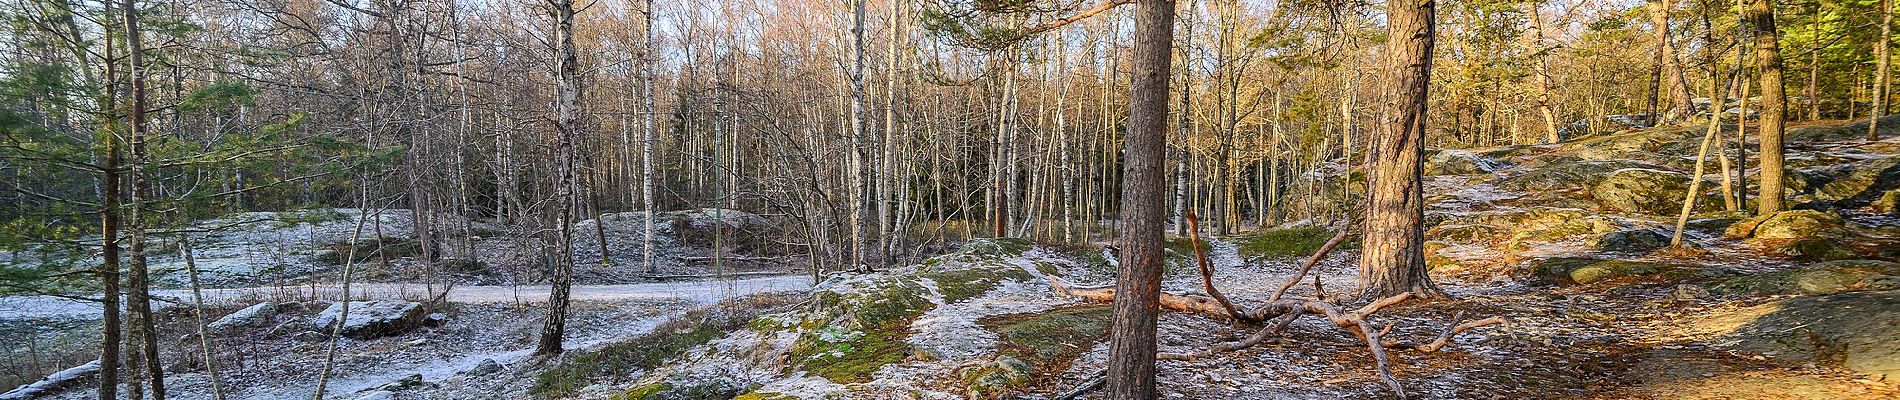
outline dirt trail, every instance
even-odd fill
[[[571,299],[575,301],[607,301],[680,299],[702,304],[714,302],[719,299],[761,293],[808,290],[811,285],[809,276],[789,275],[757,278],[608,285],[577,285],[572,288]],[[0,296],[0,320],[61,317],[68,318],[95,318],[101,310],[96,303],[49,296]],[[205,289],[206,303],[232,305],[265,300],[335,298],[343,291],[340,284]],[[518,302],[527,303],[545,302],[550,288],[545,285],[497,286],[454,286],[446,297],[448,302],[474,304]],[[364,283],[350,285],[351,298],[386,299],[421,299],[428,296],[430,287],[421,283]],[[160,290],[153,293],[161,305],[185,304],[192,296],[189,290]]]

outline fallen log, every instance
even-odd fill
[[[87,363],[56,372],[39,380],[0,394],[0,400],[21,400],[34,398],[52,393],[72,386],[82,379],[91,377],[99,372],[101,364],[97,359]]]

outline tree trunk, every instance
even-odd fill
[[[1140,0],[1136,19],[1133,79],[1130,92],[1121,207],[1122,254],[1118,270],[1117,291],[1110,334],[1107,398],[1118,400],[1143,400],[1156,398],[1156,323],[1163,259],[1162,244],[1167,214],[1163,207],[1166,197],[1164,177],[1166,158],[1165,151],[1168,84],[1175,3],[1171,0]]]
[[[129,69],[131,102],[128,106],[128,118],[131,131],[131,150],[129,211],[128,215],[130,268],[128,306],[134,315],[132,331],[139,344],[140,362],[144,364],[144,378],[148,381],[151,398],[161,400],[165,398],[163,365],[159,358],[156,328],[150,301],[149,269],[146,262],[145,215],[145,203],[150,195],[150,178],[146,169],[150,159],[146,149],[147,94],[146,85],[147,68],[144,63],[139,11],[134,0],[126,0],[121,4]],[[142,371],[130,371],[136,375]]]
[[[552,3],[555,20],[556,68],[555,112],[556,192],[554,204],[550,206],[555,213],[552,243],[553,260],[548,312],[540,333],[535,354],[539,356],[557,354],[563,351],[563,341],[573,270],[573,221],[579,201],[578,188],[577,122],[580,113],[576,108],[580,93],[580,71],[574,39],[574,22],[576,11],[572,0],[558,0]]]
[[[1543,44],[1544,39],[1543,21],[1539,7],[1539,3],[1533,2],[1526,5],[1527,13],[1531,18],[1527,25],[1531,31],[1527,39],[1531,44],[1528,48],[1536,59],[1533,66],[1536,77],[1535,81],[1538,92],[1536,96],[1537,107],[1542,119],[1546,135],[1545,143],[1557,143],[1562,141],[1551,99],[1554,83],[1549,71],[1548,57],[1543,53],[1544,49]]]
[[[655,77],[652,66],[655,62],[652,56],[654,45],[652,38],[652,12],[653,0],[647,0],[641,12],[643,17],[641,84],[643,131],[641,164],[642,174],[641,204],[644,209],[642,245],[642,261],[648,274],[658,274],[658,266],[653,260],[654,254],[653,250],[656,209],[654,205],[654,158],[656,150],[657,133],[654,126],[655,111],[654,90]]]
[[[1756,49],[1755,63],[1760,75],[1762,106],[1758,136],[1759,147],[1759,174],[1758,215],[1767,215],[1784,209],[1783,182],[1784,166],[1782,138],[1785,129],[1786,99],[1783,83],[1783,63],[1778,46],[1779,35],[1776,29],[1774,17],[1774,0],[1752,0],[1752,4],[1745,12],[1743,17],[1753,34]]]
[[[99,206],[102,242],[101,263],[95,271],[101,281],[102,299],[102,333],[100,347],[100,368],[97,392],[100,400],[117,399],[121,350],[120,275],[121,262],[119,240],[122,187],[120,165],[122,157],[122,145],[115,135],[101,135],[105,152],[101,183],[102,198]],[[104,54],[106,71],[107,109],[116,109],[118,105],[117,73],[112,35],[108,24]],[[103,4],[106,13],[110,15],[112,2],[108,1]]]
[[[1427,99],[1434,41],[1435,0],[1401,0],[1389,4],[1389,38],[1387,54],[1388,121],[1371,141],[1366,167],[1367,189],[1363,251],[1359,264],[1363,298],[1374,299],[1410,292],[1419,297],[1434,298],[1443,296],[1426,274],[1423,250],[1423,232],[1422,155],[1427,113]]]
[[[1649,12],[1652,22],[1656,27],[1655,33],[1660,71],[1662,75],[1660,84],[1668,91],[1669,101],[1669,108],[1659,111],[1660,115],[1652,116],[1655,125],[1661,125],[1666,121],[1672,122],[1692,114],[1693,109],[1682,65],[1677,56],[1670,32],[1671,17],[1674,7],[1674,0],[1652,0],[1649,4]]]
[[[1875,51],[1876,65],[1875,82],[1873,88],[1873,106],[1869,114],[1869,123],[1866,140],[1871,141],[1879,140],[1878,133],[1879,118],[1885,115],[1889,109],[1888,99],[1891,88],[1891,41],[1894,36],[1892,29],[1893,24],[1892,5],[1891,0],[1882,0],[1880,4],[1881,12],[1880,38],[1887,39],[1877,40]]]

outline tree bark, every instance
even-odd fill
[[[1778,39],[1774,16],[1774,0],[1752,0],[1750,7],[1745,11],[1743,16],[1754,36],[1754,44],[1756,48],[1755,65],[1758,71],[1761,89],[1762,105],[1758,135],[1759,147],[1759,174],[1758,215],[1766,215],[1785,209],[1783,190],[1784,160],[1782,140],[1785,128],[1786,98],[1783,83],[1783,62],[1779,52]]]
[[[555,94],[556,164],[556,199],[551,207],[555,213],[552,243],[553,263],[547,316],[541,329],[535,354],[541,356],[561,353],[573,271],[573,220],[578,204],[578,170],[576,148],[578,112],[576,107],[580,94],[580,71],[574,37],[574,22],[576,11],[572,0],[551,0],[550,4],[555,21],[556,35],[557,78]]]
[[[1422,155],[1427,113],[1427,99],[1434,41],[1435,0],[1398,0],[1389,4],[1388,18],[1391,41],[1387,45],[1388,121],[1371,141],[1366,167],[1367,189],[1363,251],[1359,264],[1363,299],[1373,299],[1408,293],[1425,298],[1443,297],[1426,273],[1423,250],[1423,231]]]
[[[1866,140],[1871,141],[1879,140],[1878,133],[1879,118],[1886,114],[1890,106],[1887,101],[1891,91],[1891,41],[1894,36],[1892,31],[1893,21],[1892,5],[1891,0],[1883,0],[1879,3],[1881,8],[1880,29],[1880,38],[1886,38],[1876,41],[1874,54],[1876,59],[1875,82],[1873,88],[1873,106],[1869,114],[1869,122]]]
[[[1110,400],[1143,400],[1156,398],[1156,319],[1163,259],[1162,244],[1167,214],[1163,206],[1166,200],[1164,181],[1166,156],[1165,151],[1168,86],[1175,2],[1171,0],[1140,0],[1136,18],[1133,79],[1129,99],[1129,129],[1126,137],[1121,209],[1122,255],[1118,269],[1117,292],[1123,294],[1114,300],[1110,336],[1107,393]]]
[[[146,149],[147,123],[147,100],[146,79],[148,71],[144,63],[139,11],[134,0],[124,0],[121,5],[129,70],[131,100],[128,105],[127,116],[131,131],[130,197],[128,215],[130,268],[128,306],[134,316],[132,331],[139,344],[139,355],[145,371],[130,371],[135,374],[143,373],[149,385],[151,398],[161,400],[165,398],[163,365],[159,358],[156,326],[150,302],[150,288],[149,269],[146,262],[145,203],[150,193],[150,179],[147,169],[149,158]]]
[[[1665,121],[1672,122],[1692,114],[1693,106],[1681,63],[1677,56],[1671,33],[1671,15],[1675,7],[1673,0],[1651,0],[1649,4],[1649,12],[1652,22],[1655,26],[1655,37],[1662,83],[1669,93],[1669,108],[1660,111],[1660,115],[1652,116],[1659,126]]]

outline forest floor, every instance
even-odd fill
[[[1800,211],[1774,215],[1804,221],[1776,228],[1800,232],[1793,242],[1730,228],[1738,224],[1775,223],[1722,211],[1719,199],[1704,200],[1685,235],[1696,251],[1662,251],[1687,180],[1667,172],[1689,170],[1688,146],[1697,128],[1650,129],[1551,145],[1435,152],[1427,185],[1431,275],[1452,300],[1400,304],[1372,315],[1398,341],[1430,340],[1462,313],[1468,320],[1501,316],[1505,323],[1467,331],[1440,352],[1391,351],[1394,374],[1411,399],[1900,399],[1900,263],[1900,214],[1871,198],[1900,197],[1900,127],[1877,142],[1860,142],[1854,125],[1817,125],[1790,132]],[[669,282],[619,283],[638,274],[599,269],[577,288],[567,339],[572,350],[554,359],[529,357],[546,287],[498,285],[524,272],[520,242],[489,226],[490,238],[472,241],[485,270],[465,276],[431,311],[446,314],[443,324],[390,337],[341,340],[330,398],[421,399],[536,398],[773,398],[928,399],[1046,397],[1071,389],[1102,369],[1106,358],[1107,306],[1064,296],[1051,287],[1052,279],[1081,284],[1112,283],[1112,262],[1098,247],[983,238],[923,263],[869,274],[836,273],[815,286],[804,276]],[[199,238],[200,260],[226,273],[211,281],[209,319],[262,300],[282,304],[277,324],[216,336],[222,377],[234,399],[308,398],[325,357],[323,335],[300,328],[340,290],[324,253],[347,241],[358,213],[342,211]],[[1169,399],[1324,399],[1389,397],[1364,344],[1320,318],[1306,317],[1266,344],[1189,361],[1162,361],[1159,389]],[[1239,305],[1260,304],[1287,279],[1303,278],[1288,295],[1337,302],[1357,284],[1356,252],[1351,243],[1321,260],[1308,276],[1298,276],[1298,264],[1331,233],[1317,226],[1291,224],[1207,240],[1215,284]],[[79,365],[96,339],[98,308],[86,302],[43,296],[0,296],[0,336],[30,339],[3,343],[8,365]],[[173,398],[210,398],[210,382],[197,355],[187,292],[170,279],[163,325]],[[1160,316],[1160,350],[1190,353],[1245,337],[1258,327],[1171,311]],[[674,213],[655,252],[670,258],[662,273],[704,273],[683,255],[699,254],[688,231],[709,221],[745,226],[748,214],[694,210]],[[372,275],[351,288],[356,297],[414,300],[430,297],[408,258],[391,256],[401,272]],[[604,228],[615,265],[637,265],[639,216],[610,215]],[[1173,292],[1199,293],[1202,283],[1185,240],[1174,239],[1163,288]],[[383,235],[407,241],[406,214],[382,215]],[[21,384],[58,368],[10,371]],[[72,388],[49,398],[86,399],[86,390]],[[199,224],[216,225],[259,216],[248,214]]]

